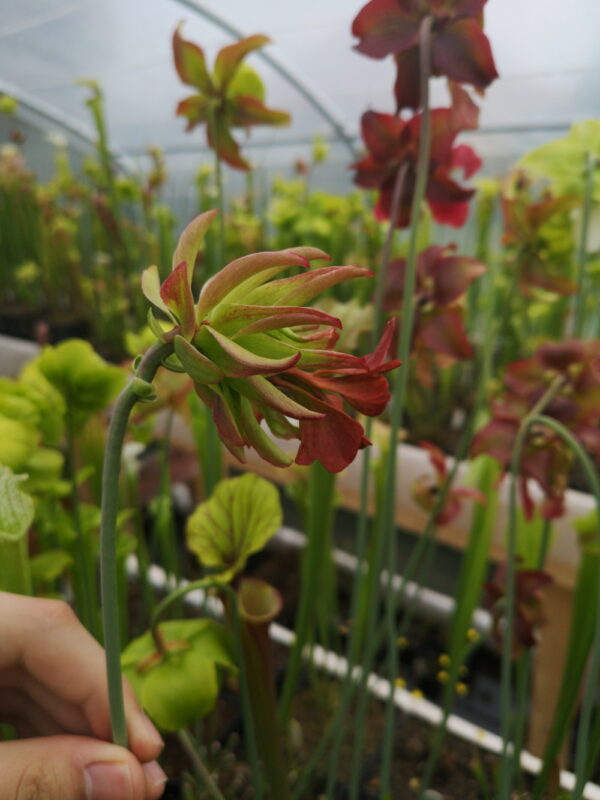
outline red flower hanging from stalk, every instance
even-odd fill
[[[310,260],[329,258],[321,249],[306,247],[247,255],[230,263],[203,285],[196,304],[191,291],[192,270],[203,237],[215,212],[208,212],[197,217],[183,232],[173,258],[173,271],[161,286],[157,267],[146,269],[141,282],[145,296],[171,320],[174,325],[166,334],[150,315],[150,321],[159,338],[174,342],[174,356],[164,366],[187,372],[193,380],[197,394],[212,411],[221,440],[240,461],[244,461],[244,447],[252,447],[266,460],[278,466],[288,466],[294,459],[277,447],[259,423],[262,417],[275,437],[301,440],[295,462],[307,465],[318,459],[330,472],[338,472],[351,463],[359,449],[369,444],[359,423],[345,410],[349,407],[372,417],[382,412],[389,399],[389,388],[384,374],[400,363],[390,358],[395,322],[388,323],[376,351],[362,358],[331,350],[337,339],[341,321],[320,310],[305,305],[325,289],[351,278],[372,276],[370,270],[354,266],[335,266],[310,269]],[[302,270],[291,277],[270,280],[286,269]]]
[[[455,255],[455,245],[431,246],[418,255],[414,301],[415,307],[411,354],[415,360],[418,379],[425,385],[431,385],[433,366],[447,366],[456,361],[470,359],[474,351],[467,337],[463,322],[464,312],[461,301],[471,282],[483,274],[486,268],[482,263],[472,258]],[[389,264],[384,291],[383,303],[385,311],[397,314],[402,310],[406,264],[406,259],[396,259]]]
[[[423,19],[429,15],[433,18],[431,34],[431,75],[446,76],[452,81],[469,84],[479,90],[484,90],[498,76],[489,41],[482,29],[481,22],[485,0],[371,0],[354,19],[351,32],[360,39],[356,49],[367,56],[381,59],[393,53],[397,68],[395,93],[398,110],[405,108],[417,109],[420,105],[419,32]]]
[[[390,114],[369,111],[363,114],[361,122],[362,136],[368,151],[367,155],[351,167],[356,170],[354,181],[360,187],[380,191],[375,210],[378,220],[390,220],[392,197],[399,170],[404,170],[397,217],[392,223],[398,227],[408,227],[410,220],[410,213],[416,178],[416,169],[421,129],[421,114],[417,114],[407,121]],[[475,191],[461,186],[451,177],[454,170],[461,169],[465,178],[471,177],[482,164],[473,149],[466,145],[454,146],[454,141],[458,131],[453,125],[452,109],[434,109],[431,113],[431,146],[425,197],[436,221],[458,227],[463,225],[468,215],[469,202]]]
[[[547,621],[543,607],[543,590],[554,581],[552,577],[542,570],[520,568],[515,571],[515,612],[513,626],[512,658],[517,660],[526,648],[527,650],[538,644],[539,630]],[[506,624],[506,592],[507,564],[501,564],[497,567],[493,580],[485,584],[486,600],[484,605],[492,611],[494,637],[498,649],[502,649],[503,635]]]
[[[445,455],[438,447],[430,443],[422,442],[419,446],[429,452],[431,463],[435,471],[435,479],[428,475],[423,475],[416,478],[411,487],[411,494],[414,501],[423,509],[427,511],[432,511],[437,501],[438,496],[448,477],[448,472]],[[463,500],[472,500],[485,504],[487,498],[479,491],[473,488],[463,487],[461,488],[450,488],[447,493],[445,502],[442,508],[438,513],[435,520],[436,524],[443,525],[450,523],[460,513]]]
[[[176,68],[181,81],[198,89],[197,93],[186,98],[178,104],[176,113],[188,120],[187,131],[200,124],[206,124],[208,145],[215,150],[220,158],[232,167],[247,171],[251,166],[242,155],[240,149],[231,132],[232,128],[248,128],[258,125],[288,125],[291,119],[288,112],[270,109],[264,103],[264,87],[259,75],[242,61],[247,55],[269,43],[271,39],[262,35],[251,36],[221,49],[217,55],[212,73],[208,71],[203,50],[198,46],[182,38],[179,25],[173,36],[173,49]]]
[[[600,341],[571,341],[544,344],[528,359],[513,363],[506,369],[504,391],[492,405],[492,420],[475,435],[471,451],[472,455],[487,453],[508,467],[519,428],[525,416],[554,384],[556,390],[542,412],[563,424],[596,458],[600,457]],[[524,511],[527,518],[531,518],[535,505],[527,482],[532,479],[538,483],[545,496],[541,506],[542,515],[549,519],[561,516],[564,511],[564,495],[568,482],[568,475],[573,459],[573,453],[556,433],[544,426],[534,426],[525,441],[518,478]]]

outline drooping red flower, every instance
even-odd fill
[[[528,359],[513,363],[507,368],[504,379],[504,390],[492,404],[492,420],[478,432],[474,438],[471,450],[472,455],[487,453],[507,467],[510,463],[515,442],[522,420],[541,398],[555,380],[561,380],[558,390],[543,410],[544,414],[562,423],[596,458],[600,458],[600,340],[586,342],[571,340],[566,342],[544,344]],[[533,515],[534,503],[528,483],[531,478],[539,485],[545,495],[540,510],[543,516],[549,519],[561,516],[564,512],[564,494],[568,484],[568,476],[573,460],[573,454],[560,437],[548,427],[532,427],[525,442],[518,479],[524,511],[528,519]]]
[[[446,76],[453,81],[470,84],[479,90],[485,89],[498,76],[489,42],[481,26],[482,13],[486,0],[371,0],[358,14],[352,24],[352,34],[361,39],[355,49],[368,56],[381,59],[393,53],[397,67],[395,93],[398,110],[405,108],[417,109],[420,103],[419,92],[420,79],[419,68],[419,30],[423,19],[430,15],[433,19],[431,34],[431,71],[434,76]]]
[[[454,244],[445,246],[431,246],[420,253],[417,260],[413,338],[411,345],[411,354],[415,360],[418,379],[426,385],[432,385],[432,366],[446,366],[457,360],[465,360],[472,357],[473,349],[467,337],[464,325],[464,311],[461,300],[472,281],[485,272],[485,265],[472,258],[456,255]],[[406,259],[395,259],[389,265],[383,299],[384,309],[391,313],[399,313],[402,309]]]
[[[310,268],[310,260],[329,258],[321,249],[306,247],[250,254],[230,262],[204,284],[195,304],[191,289],[192,270],[202,239],[215,212],[207,212],[192,221],[181,237],[173,257],[173,270],[161,286],[157,267],[151,267],[144,272],[141,285],[147,298],[171,320],[173,327],[165,332],[152,317],[148,318],[159,338],[173,343],[175,353],[164,365],[187,373],[193,380],[196,393],[211,410],[221,440],[235,457],[244,462],[244,447],[253,447],[263,459],[277,466],[287,466],[295,459],[278,447],[260,423],[263,418],[274,437],[301,440],[295,463],[308,464],[319,459],[329,471],[339,472],[355,458],[357,450],[369,444],[360,423],[347,412],[348,407],[373,417],[383,411],[389,399],[389,388],[384,373],[400,365],[391,355],[396,321],[389,322],[374,353],[361,358],[333,350],[341,324],[340,320],[306,304],[327,288],[349,278],[372,276],[368,269],[352,266]],[[271,280],[288,267],[303,269],[297,275]]]
[[[517,659],[525,649],[530,649],[538,643],[539,628],[547,622],[543,607],[543,590],[553,582],[552,576],[541,570],[518,568],[515,574],[515,599],[513,627],[512,659]],[[494,637],[499,650],[502,646],[503,634],[506,623],[506,596],[507,564],[499,564],[492,581],[485,583],[486,600],[484,605],[492,611]]]
[[[375,211],[377,218],[381,220],[390,219],[393,192],[399,169],[405,170],[397,217],[393,222],[396,227],[407,227],[410,222],[410,213],[416,178],[416,168],[421,128],[421,113],[406,121],[391,114],[368,111],[363,114],[361,122],[362,136],[368,151],[368,155],[351,166],[356,170],[354,181],[359,187],[379,190],[379,196]],[[431,146],[425,197],[435,220],[456,227],[462,226],[468,217],[469,202],[475,190],[462,187],[452,177],[453,170],[462,170],[465,178],[471,177],[481,165],[481,161],[468,145],[455,146],[454,141],[458,131],[453,126],[451,109],[434,109],[431,113]]]
[[[427,442],[421,442],[420,446],[430,453],[430,461],[435,471],[434,479],[429,475],[418,476],[413,482],[411,489],[411,495],[414,501],[424,510],[431,511],[435,505],[439,494],[448,477],[448,472],[445,455],[437,446]],[[436,516],[435,522],[439,525],[444,525],[449,523],[460,513],[463,500],[467,499],[486,504],[486,497],[478,490],[466,487],[449,488],[443,507]]]

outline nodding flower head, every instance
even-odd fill
[[[374,353],[360,357],[333,350],[341,320],[307,304],[324,290],[347,279],[372,276],[370,270],[355,266],[327,266],[311,269],[310,262],[329,258],[322,250],[310,247],[298,247],[279,251],[252,253],[230,262],[204,284],[196,302],[193,298],[191,284],[193,266],[203,237],[216,211],[209,211],[194,219],[182,234],[174,254],[172,272],[161,285],[158,270],[154,265],[143,273],[142,286],[145,296],[172,321],[173,327],[165,333],[149,313],[152,326],[161,339],[173,342],[174,354],[165,366],[184,371],[192,378],[198,396],[211,409],[221,440],[240,461],[244,461],[244,447],[252,447],[266,460],[282,468],[293,462],[307,465],[318,459],[330,472],[338,472],[351,463],[359,449],[369,444],[360,423],[348,413],[348,407],[372,417],[383,411],[389,399],[389,387],[384,374],[401,363],[390,357],[396,321],[389,322]],[[270,432],[279,438],[301,440],[295,459],[280,449],[260,423],[263,418]],[[290,267],[297,271],[289,277],[276,277]]]

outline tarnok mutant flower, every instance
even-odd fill
[[[150,314],[151,325],[159,337],[173,343],[174,354],[165,366],[186,371],[193,380],[197,394],[211,410],[222,442],[243,463],[245,446],[254,448],[261,457],[280,468],[293,463],[307,465],[318,459],[330,472],[338,472],[352,462],[358,450],[370,444],[359,422],[345,410],[346,404],[359,412],[374,417],[383,411],[389,399],[389,387],[384,374],[401,363],[389,356],[396,322],[389,322],[374,353],[360,357],[333,350],[341,323],[336,317],[305,305],[327,288],[351,278],[372,276],[371,270],[355,266],[329,266],[310,269],[310,261],[329,258],[318,248],[302,247],[246,255],[229,263],[203,285],[196,304],[193,299],[191,285],[193,267],[204,235],[216,211],[209,211],[195,218],[183,232],[173,256],[173,271],[161,286],[157,266],[144,270],[142,288],[147,298],[172,320],[174,327],[165,334]],[[278,448],[259,423],[263,417],[274,436],[301,440],[295,459]],[[271,280],[288,267],[302,270],[295,275]]]

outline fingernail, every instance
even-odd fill
[[[154,725],[151,721],[145,714],[141,714],[136,721],[136,725],[138,728],[139,735],[150,743],[161,749],[164,747],[164,742],[162,738]]]
[[[156,760],[143,765],[143,770],[145,775],[147,787],[152,790],[155,789],[162,788],[167,780],[167,776]]]
[[[129,800],[133,797],[132,777],[129,766],[125,763],[105,762],[99,762],[88,765],[85,769],[85,782],[86,800]]]

